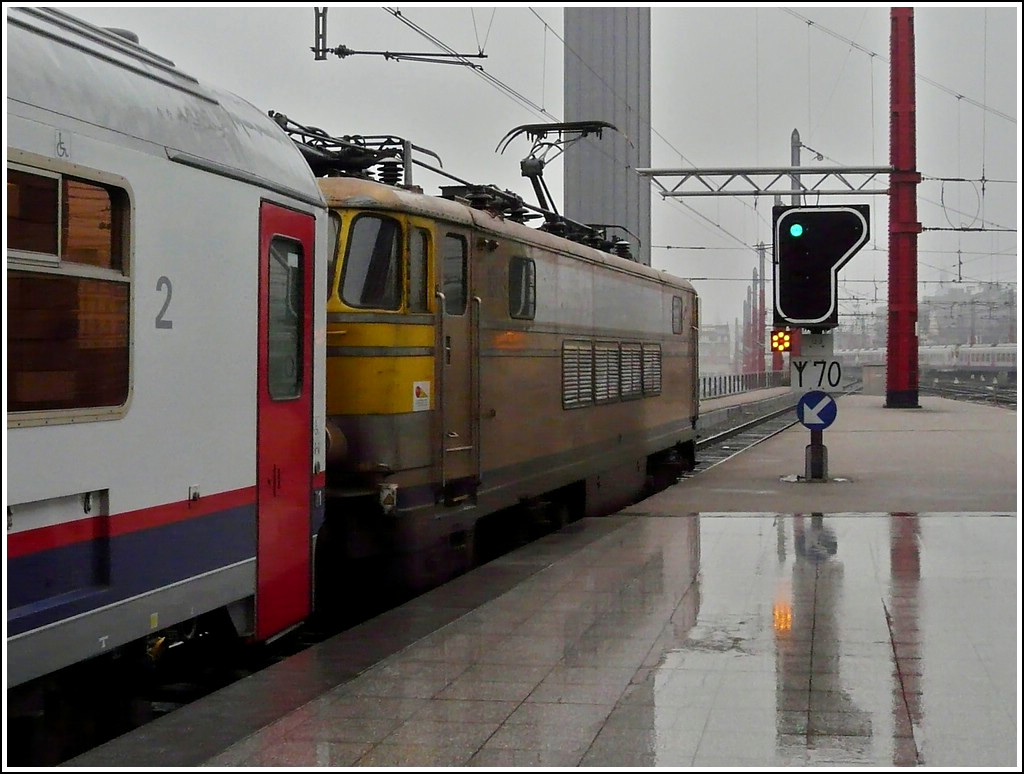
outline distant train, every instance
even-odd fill
[[[272,641],[321,610],[343,610],[373,583],[362,571],[370,561],[388,560],[388,582],[424,589],[473,566],[486,523],[514,505],[521,516],[540,510],[553,522],[612,511],[645,492],[651,476],[693,465],[697,422],[697,297],[690,283],[623,258],[596,232],[545,213],[541,228],[527,227],[521,200],[489,187],[453,186],[441,197],[427,196],[394,177],[394,154],[344,143],[292,141],[282,119],[190,76],[128,38],[51,9],[13,8],[8,10],[7,431],[7,689],[23,698],[51,674],[98,656],[146,658],[159,638],[187,638],[216,624],[250,642]],[[587,235],[590,245],[559,235],[568,229]]]
[[[1016,379],[1017,353],[1017,343],[983,345],[930,345],[918,347],[918,370],[923,375],[948,375],[969,377],[992,376]],[[884,347],[836,351],[835,356],[843,360],[845,364],[855,367],[866,365],[885,365],[888,352]]]

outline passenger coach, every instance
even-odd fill
[[[7,14],[7,218],[6,669],[8,689],[91,657],[133,654],[145,660],[147,643],[203,631],[202,616],[213,612],[243,637],[266,641],[306,619],[312,607],[312,542],[324,510],[324,364],[326,211],[314,177],[291,141],[269,117],[238,97],[204,83],[134,41],[50,9],[12,8]]]

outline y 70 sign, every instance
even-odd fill
[[[826,390],[838,388],[842,382],[842,366],[840,360],[828,358],[797,357],[791,357],[791,386],[795,389],[803,391],[814,390]]]

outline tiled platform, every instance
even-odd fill
[[[967,766],[1020,768],[1019,683],[1019,530],[1016,510],[1006,508],[1006,493],[1017,490],[991,455],[1016,446],[1015,412],[939,401],[920,410],[891,411],[862,399],[843,399],[832,447],[832,471],[852,474],[842,482],[783,483],[793,448],[801,452],[807,431],[797,427],[613,517],[582,520],[271,668],[70,762],[70,766],[379,766],[588,767]],[[708,510],[731,480],[738,506],[759,497],[765,510]],[[859,511],[844,506],[885,496],[886,487],[899,510]],[[974,506],[931,511],[914,506],[942,499]],[[776,505],[804,497],[830,507],[781,509]],[[744,467],[758,454],[762,481]],[[899,474],[913,485],[891,489]]]
[[[1013,766],[1018,757],[1015,518],[1003,515],[840,516],[834,517],[737,516],[617,517],[618,529],[554,562],[513,589],[424,638],[211,758],[209,765],[274,766],[783,766],[846,765]]]

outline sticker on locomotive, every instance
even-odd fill
[[[418,381],[413,383],[413,411],[425,411],[430,409],[430,395],[431,381]]]

